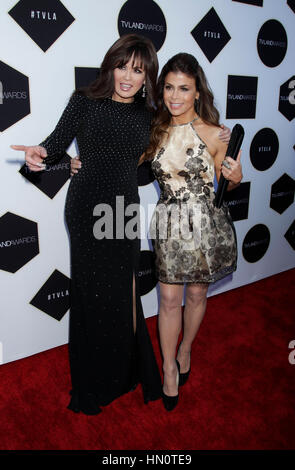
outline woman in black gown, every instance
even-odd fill
[[[69,351],[72,385],[70,409],[76,412],[82,411],[86,414],[96,414],[101,411],[100,406],[106,405],[119,396],[133,389],[137,383],[141,383],[145,402],[161,398],[161,380],[142,310],[137,277],[140,251],[140,238],[125,235],[124,228],[130,217],[124,216],[123,232],[116,224],[129,204],[139,204],[137,177],[137,167],[139,158],[148,145],[154,89],[157,77],[158,65],[156,51],[150,41],[137,35],[126,35],[119,39],[108,51],[102,63],[99,77],[86,91],[73,94],[61,118],[52,134],[37,147],[13,146],[16,150],[25,150],[27,164],[32,171],[41,171],[45,163],[56,161],[76,136],[83,168],[71,181],[67,194],[65,212],[70,235],[71,251],[71,299]],[[102,225],[96,215],[104,215],[99,204],[107,204],[113,216]],[[140,99],[144,85],[147,91],[145,103]]]

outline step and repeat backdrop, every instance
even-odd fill
[[[1,287],[0,340],[0,362],[5,363],[66,343],[68,339],[68,321],[70,298],[70,268],[68,232],[64,219],[64,203],[69,181],[70,159],[79,152],[74,140],[61,160],[50,166],[41,174],[32,174],[24,164],[24,155],[9,148],[11,144],[33,145],[43,140],[54,128],[73,90],[94,80],[104,54],[114,41],[123,34],[134,32],[147,36],[155,43],[161,67],[174,53],[187,52],[195,55],[204,69],[215,96],[215,101],[221,115],[221,122],[231,128],[239,121],[245,129],[242,157],[244,178],[239,188],[228,194],[228,203],[237,232],[239,257],[237,272],[209,288],[209,296],[256,281],[295,266],[295,207],[294,203],[295,181],[295,64],[295,0],[110,0],[106,2],[102,0],[1,0],[0,5],[0,218],[0,283]],[[154,273],[151,243],[148,237],[148,221],[160,191],[147,164],[138,171],[139,191],[144,214],[142,226],[140,285],[145,317],[158,313],[158,290]]]

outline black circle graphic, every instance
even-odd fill
[[[272,166],[276,159],[278,154],[279,146],[279,141],[276,133],[272,129],[268,128],[264,128],[257,132],[252,141],[250,148],[250,158],[251,162],[255,169],[260,171],[264,171],[268,169]]]
[[[270,240],[270,234],[269,230],[267,226],[263,224],[257,224],[250,229],[244,238],[242,250],[245,260],[251,263],[257,262],[259,260],[264,256],[269,246]]]
[[[119,13],[118,20],[118,29],[120,36],[130,33],[137,33],[150,39],[153,43],[157,52],[162,46],[166,37],[166,22],[165,17],[160,7],[152,0],[128,0],[122,7]]]
[[[257,41],[257,48],[259,56],[261,60],[266,66],[271,67],[275,67],[279,65],[283,60],[285,56],[287,49],[287,35],[285,30],[282,24],[278,20],[272,19],[264,23],[261,28],[258,34]]]
[[[146,294],[152,290],[157,284],[157,280],[155,274],[155,267],[154,252],[147,250],[141,251],[140,256],[140,264],[138,274],[140,295],[142,296]]]
[[[285,118],[292,122],[295,116],[295,75],[292,76],[280,86],[279,104],[278,108]]]

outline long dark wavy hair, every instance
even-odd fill
[[[210,88],[203,70],[195,57],[190,54],[184,53],[179,53],[171,58],[164,66],[158,80],[156,92],[156,113],[153,119],[149,146],[145,153],[144,160],[152,160],[163,139],[167,133],[167,129],[171,120],[171,115],[164,103],[163,94],[166,76],[170,72],[181,72],[195,79],[196,84],[196,88],[199,93],[199,99],[195,103],[195,108],[196,112],[206,124],[219,126],[219,113],[214,104],[214,97]]]
[[[124,66],[130,59],[133,55],[134,64],[137,60],[139,64],[145,70],[146,106],[150,109],[154,110],[156,84],[158,72],[158,61],[156,51],[154,45],[148,38],[135,34],[127,34],[118,39],[107,52],[101,64],[100,70],[98,78],[87,87],[79,90],[75,93],[81,93],[86,95],[92,99],[102,99],[113,96],[114,90],[114,74],[113,72],[115,68]],[[135,94],[135,99],[142,96],[142,89]]]

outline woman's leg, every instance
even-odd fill
[[[163,365],[164,379],[163,390],[166,395],[170,396],[174,396],[178,394],[177,379],[177,368],[175,360],[176,350],[178,340],[182,325],[182,309],[183,285],[167,284],[160,282],[160,299],[159,322],[159,330],[161,347],[163,358]]]
[[[183,338],[178,351],[177,358],[180,364],[181,373],[186,373],[190,368],[190,354],[192,345],[204,316],[206,309],[208,284],[203,284],[188,284],[186,287],[186,294],[184,314],[184,321]]]

